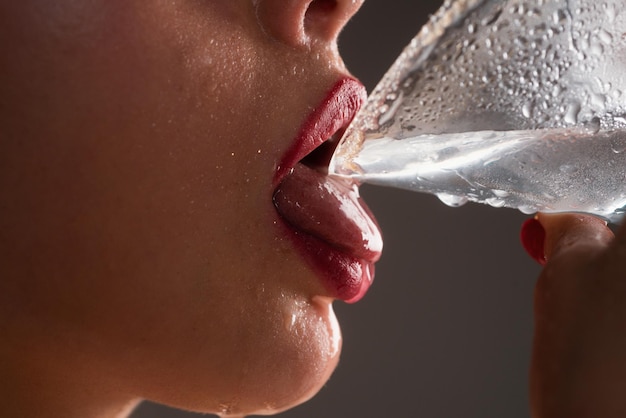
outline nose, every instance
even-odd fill
[[[257,17],[265,32],[277,40],[293,47],[310,46],[320,42],[335,42],[340,32],[351,17],[358,11],[364,0],[255,0]]]

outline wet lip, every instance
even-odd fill
[[[282,219],[285,233],[291,237],[294,244],[304,258],[319,275],[332,296],[350,302],[355,302],[363,296],[373,280],[374,262],[379,259],[382,248],[382,239],[376,222],[366,206],[359,197],[357,185],[349,181],[326,176],[328,161],[337,141],[366,98],[365,88],[355,79],[345,78],[336,83],[327,96],[305,121],[291,146],[285,153],[275,173],[273,202]]]
[[[299,132],[291,146],[285,153],[275,172],[274,185],[278,185],[282,179],[298,162],[331,139],[338,140],[340,135],[347,126],[366,99],[366,90],[359,81],[349,78],[344,78],[335,84],[321,104],[317,107],[302,125]]]

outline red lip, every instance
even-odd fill
[[[355,302],[363,296],[373,280],[374,264],[381,256],[382,240],[379,229],[369,210],[359,197],[357,185],[348,181],[331,178],[324,173],[328,163],[326,156],[320,157],[322,143],[331,153],[333,146],[326,140],[341,135],[366,98],[365,89],[357,80],[345,78],[336,83],[322,102],[304,122],[291,147],[287,150],[276,171],[274,180],[275,190],[273,198],[277,211],[281,216],[287,233],[304,258],[321,277],[332,296],[350,302]],[[317,155],[317,161],[313,161],[313,154]]]
[[[367,98],[366,90],[360,82],[351,78],[344,78],[336,83],[319,106],[312,112],[300,128],[299,132],[291,146],[285,153],[280,163],[277,167],[274,179],[274,186],[278,185],[280,181],[300,160],[317,148],[328,139],[339,131],[345,129]]]

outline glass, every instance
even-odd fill
[[[575,0],[458,0],[447,1],[414,38],[382,79],[341,140],[329,167],[331,175],[352,177],[357,181],[437,194],[446,204],[457,205],[470,201],[517,208],[526,213],[571,211],[593,213],[617,222],[626,210],[626,14],[621,1]]]

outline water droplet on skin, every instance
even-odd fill
[[[218,414],[220,417],[229,418],[238,418],[243,417],[239,414],[237,414],[233,415],[233,411],[238,403],[236,401],[232,401],[230,402],[220,402],[218,405],[218,410],[219,408]]]
[[[268,402],[264,402],[264,406],[267,411],[275,411],[277,408],[277,406],[275,402],[267,401]],[[242,417],[240,418],[244,418],[246,417]]]
[[[290,332],[293,330],[297,320],[297,316],[295,312],[290,314],[285,314],[284,319],[284,327],[286,331]]]

